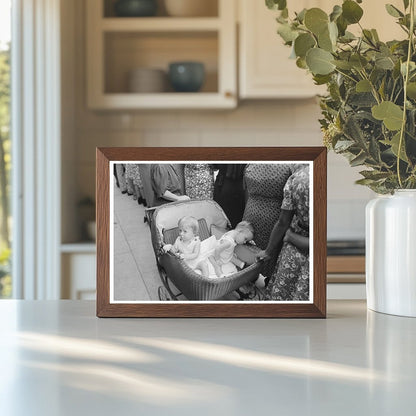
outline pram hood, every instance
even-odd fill
[[[157,208],[154,213],[153,218],[153,222],[161,243],[163,240],[163,231],[166,230],[172,229],[178,226],[178,221],[185,216],[192,216],[198,219],[204,218],[210,231],[212,225],[223,228],[228,228],[230,224],[226,215],[222,209],[215,201],[209,200],[190,200],[166,204]]]

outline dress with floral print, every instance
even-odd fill
[[[275,269],[266,290],[266,299],[271,300],[287,300],[302,301],[309,300],[309,255],[290,243],[285,242],[280,253]],[[292,231],[305,237],[309,237],[309,166],[298,170],[288,179],[284,189],[284,196],[281,209],[294,211],[294,215],[290,227]]]

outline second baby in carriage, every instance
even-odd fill
[[[201,242],[198,235],[199,227],[197,219],[191,216],[187,216],[180,219],[178,223],[179,231],[179,235],[173,245],[167,244],[162,247],[165,252],[170,251],[185,261],[189,267],[200,272],[202,276],[208,277],[211,273],[219,277],[224,275],[224,267],[232,263],[241,266],[241,262],[234,256],[234,249],[237,244],[244,244],[253,239],[254,234],[252,225],[245,221],[238,224],[235,229],[227,232],[217,241],[214,235]],[[213,268],[213,273],[210,272]]]

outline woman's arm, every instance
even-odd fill
[[[187,196],[185,195],[177,195],[173,193],[168,190],[166,190],[162,196],[165,199],[171,201],[176,201],[187,200],[191,199]]]
[[[284,240],[292,244],[301,250],[307,252],[309,252],[309,237],[305,237],[299,234],[295,233],[289,229],[286,233]]]
[[[278,221],[275,225],[270,236],[269,241],[267,248],[263,251],[259,252],[256,257],[260,259],[265,259],[269,258],[274,251],[280,247],[287,230],[288,230],[292,220],[295,211],[289,210],[282,210]]]

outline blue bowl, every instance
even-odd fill
[[[169,64],[169,79],[174,90],[178,92],[196,92],[200,90],[204,82],[205,78],[205,71],[204,64],[199,62],[185,62],[176,62]]]
[[[157,9],[157,4],[156,0],[119,0],[115,3],[114,8],[116,16],[123,17],[147,17],[156,15]]]

